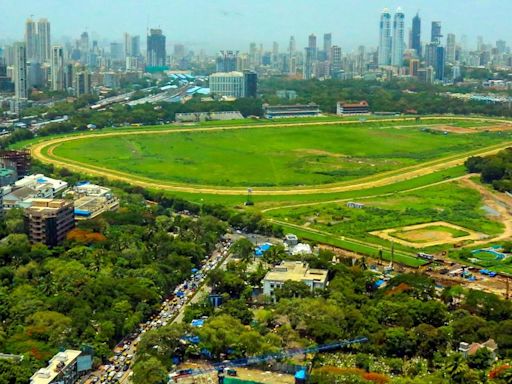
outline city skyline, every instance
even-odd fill
[[[55,0],[46,1],[42,4],[33,0],[27,0],[21,4],[7,3],[0,6],[5,21],[0,25],[0,40],[15,41],[22,39],[24,22],[32,15],[34,19],[47,18],[52,24],[52,39],[60,42],[76,40],[83,31],[88,31],[91,38],[106,44],[113,41],[122,42],[124,31],[134,35],[145,35],[148,28],[160,28],[167,37],[168,44],[183,43],[191,49],[203,49],[208,53],[213,53],[223,48],[246,50],[249,42],[254,41],[271,48],[272,41],[278,41],[283,48],[290,35],[295,35],[298,47],[306,46],[309,33],[333,32],[333,42],[346,50],[354,50],[360,45],[376,47],[378,43],[378,28],[376,21],[384,8],[388,8],[393,14],[400,5],[405,15],[406,38],[414,16],[419,11],[423,24],[423,42],[427,41],[428,27],[431,21],[441,21],[446,34],[467,35],[470,45],[476,47],[477,36],[482,36],[486,42],[494,42],[511,34],[512,29],[505,20],[480,17],[492,7],[498,15],[512,11],[512,5],[495,0],[474,0],[464,1],[464,17],[460,17],[461,4],[446,3],[439,0],[432,0],[427,6],[419,0],[407,1],[374,1],[370,4],[358,4],[355,8],[350,1],[323,0],[315,3],[315,7],[305,0],[294,1],[282,0],[275,2],[263,0],[256,4],[246,1],[221,0],[212,4],[198,0],[190,2],[178,0],[171,4],[158,0],[153,1],[142,9],[136,1],[113,1],[110,9],[106,9],[103,4],[96,0],[91,1],[86,4],[73,0],[66,2],[66,8],[62,7],[62,2]],[[117,17],[119,8],[123,9],[123,18],[113,23],[112,18]],[[290,11],[293,3],[293,18],[283,19],[282,15]],[[331,12],[334,8],[342,10],[349,6],[353,12]],[[479,17],[479,23],[476,29],[472,16]],[[193,7],[200,7],[201,13],[196,9],[192,12]]]

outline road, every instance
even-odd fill
[[[50,163],[60,167],[64,167],[76,172],[94,175],[125,182],[147,188],[190,193],[201,193],[221,195],[237,195],[246,194],[246,188],[229,188],[161,182],[119,171],[113,170],[103,167],[80,163],[71,159],[60,158],[54,154],[55,148],[66,142],[87,138],[104,137],[118,137],[130,135],[141,135],[168,134],[188,132],[207,132],[275,127],[273,128],[296,126],[335,125],[353,124],[355,121],[334,121],[330,122],[292,123],[261,124],[228,126],[163,129],[154,130],[144,129],[133,131],[99,133],[61,137],[34,144],[31,148],[33,157],[45,163]],[[408,180],[461,165],[469,156],[487,156],[498,152],[512,145],[512,141],[499,144],[415,165],[351,181],[329,184],[321,186],[279,188],[267,188],[253,189],[253,195],[273,196],[296,195],[302,195],[345,192],[384,186]],[[401,118],[399,119],[390,119],[385,121],[412,121],[416,118]],[[453,120],[453,117],[439,117],[435,120]],[[467,117],[458,120],[488,120]],[[374,119],[366,122],[383,122]]]
[[[157,329],[163,326],[176,322],[182,322],[186,306],[192,303],[197,302],[208,293],[208,288],[206,282],[207,275],[212,270],[219,267],[225,266],[229,257],[228,251],[231,241],[228,239],[218,243],[215,249],[198,271],[194,272],[191,277],[178,286],[162,303],[159,312],[144,323],[140,324],[138,329],[133,333],[125,337],[116,347],[113,351],[113,356],[108,364],[101,365],[97,370],[91,373],[84,379],[82,378],[79,383],[91,384],[94,383],[107,384],[116,383],[127,384],[131,383],[132,370],[131,366],[136,357],[138,343],[142,334],[148,331]]]

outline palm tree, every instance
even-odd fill
[[[452,353],[448,358],[446,363],[444,367],[444,371],[445,375],[449,378],[451,383],[460,384],[465,384],[465,378],[467,374],[469,369],[465,359],[463,355],[459,353]]]

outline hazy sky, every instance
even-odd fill
[[[182,43],[195,50],[202,48],[211,53],[221,48],[247,50],[250,41],[261,43],[269,50],[274,40],[280,43],[280,49],[284,50],[290,35],[295,35],[298,49],[304,46],[310,33],[315,33],[319,38],[319,45],[324,32],[333,32],[333,43],[341,46],[345,50],[351,50],[361,44],[369,46],[377,46],[379,13],[385,7],[395,10],[399,5],[405,10],[407,29],[415,13],[419,10],[423,24],[423,40],[428,40],[430,33],[430,21],[441,20],[444,36],[451,31],[459,37],[463,34],[468,35],[470,46],[475,45],[477,35],[482,35],[487,43],[501,38],[512,44],[512,0],[361,0],[357,1],[351,0],[0,0],[0,40],[23,39],[24,20],[32,14],[35,18],[44,17],[50,19],[53,40],[66,36],[75,40],[84,29],[100,41],[121,41],[123,32],[145,35],[147,27],[162,27],[169,44]]]

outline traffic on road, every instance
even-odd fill
[[[164,300],[158,312],[145,322],[140,324],[134,332],[126,337],[114,348],[112,357],[104,364],[98,367],[98,369],[90,374],[85,381],[81,380],[76,383],[94,384],[92,383],[104,384],[123,383],[130,383],[133,373],[132,368],[135,358],[139,341],[144,333],[172,323],[184,310],[186,305],[194,296],[199,287],[203,285],[209,272],[217,268],[223,261],[227,257],[232,241],[228,239],[224,239],[219,242],[209,258],[205,259],[199,269],[194,268],[191,272],[191,276],[185,281],[176,287],[174,291]]]

